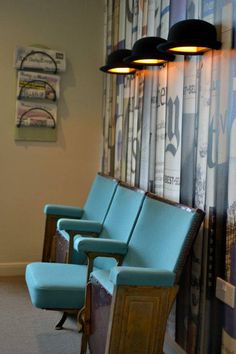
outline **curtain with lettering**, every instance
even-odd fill
[[[169,328],[177,341],[188,354],[225,353],[236,353],[236,330],[234,309],[229,309],[227,305],[220,305],[215,296],[216,276],[222,277],[236,286],[236,280],[232,271],[236,256],[236,160],[236,72],[235,38],[236,5],[234,0],[106,0],[105,9],[105,28],[104,59],[114,50],[124,48],[131,49],[136,40],[148,36],[158,36],[166,39],[170,26],[181,20],[194,18],[208,21],[216,26],[219,40],[223,43],[221,50],[210,51],[201,56],[176,56],[176,60],[162,67],[148,67],[134,75],[120,76],[104,74],[103,119],[103,150],[102,167],[103,171],[131,184],[156,193],[169,199],[204,209],[206,213],[206,218],[195,243],[191,257],[186,267],[183,280],[177,302],[175,320],[177,330],[173,330],[173,317]]]

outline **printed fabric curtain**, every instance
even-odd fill
[[[106,0],[105,9],[105,27],[104,58],[114,50],[124,48],[131,49],[136,40],[148,36],[158,36],[166,39],[170,26],[181,20],[193,18],[205,20],[215,25],[222,44],[222,49],[208,52],[201,56],[193,57],[177,56],[175,61],[160,68],[148,67],[134,75],[125,76],[104,74],[103,153],[102,167],[103,171],[131,184],[153,192],[166,198],[206,210],[206,219],[195,243],[191,258],[187,264],[176,306],[175,327],[173,332],[173,317],[169,328],[177,341],[188,354],[199,354],[236,353],[236,313],[226,305],[221,304],[215,297],[216,276],[220,276],[236,285],[236,275],[231,272],[236,261],[236,249],[234,245],[236,238],[236,143],[236,64],[234,26],[236,19],[236,3],[232,0]]]

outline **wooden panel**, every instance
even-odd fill
[[[130,354],[131,351],[137,354],[163,354],[163,345],[167,319],[174,300],[178,291],[177,287],[168,288],[158,287],[153,287],[119,286],[113,296],[106,348],[105,354]]]
[[[64,218],[68,218],[68,217],[68,215],[53,215],[49,214],[46,216],[45,229],[44,240],[42,260],[44,262],[62,262],[62,263],[68,260],[68,242],[64,242],[62,246],[62,244],[57,245],[59,244],[57,243],[62,243],[62,240],[60,240],[60,235],[56,235],[57,231],[57,221],[60,219]],[[73,236],[79,232],[73,230],[68,232],[71,236]],[[59,258],[58,257],[57,259],[59,250],[58,252],[57,247],[61,248]],[[90,236],[96,236],[96,234],[92,233],[86,233]],[[73,217],[69,217],[71,219],[78,219]],[[84,232],[80,232],[81,235]],[[70,245],[73,246],[73,243]]]
[[[58,231],[53,238],[54,242],[52,247],[54,247],[55,253],[51,252],[51,259],[55,261],[57,263],[67,263],[68,254],[69,244],[68,240],[63,237]]]
[[[146,298],[143,302],[138,301],[135,297],[126,298],[126,302],[125,307],[127,311],[128,317],[127,323],[123,323],[121,326],[125,328],[127,324],[126,332],[129,341],[124,341],[122,347],[123,352],[128,352],[130,348],[130,341],[132,341],[132,351],[136,352],[141,349],[143,353],[147,351],[145,350],[148,346],[150,341],[151,331],[155,321],[153,317],[153,312],[155,304],[152,298]],[[146,317],[150,321],[145,321],[145,327],[142,319]]]
[[[89,336],[89,349],[91,354],[104,354],[105,352],[106,337],[107,337],[109,318],[112,298],[110,294],[97,282],[92,277],[91,302],[91,332]]]
[[[49,262],[51,257],[52,244],[53,240],[53,236],[55,235],[56,231],[56,225],[59,218],[63,216],[51,215],[47,215],[46,218],[45,228],[44,241],[43,250],[42,261],[45,262]]]

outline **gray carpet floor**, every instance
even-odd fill
[[[64,325],[65,329],[61,331],[54,330],[55,325],[61,317],[61,313],[52,311],[48,311],[37,309],[31,304],[26,285],[23,277],[0,277],[0,354],[79,354],[81,336],[78,332],[75,320],[69,317]]]
[[[31,303],[25,282],[23,277],[0,277],[0,354],[79,354],[80,348],[81,334],[78,333],[75,319],[71,318],[67,319],[64,325],[64,329],[58,332],[54,328],[55,324],[60,320],[62,314],[59,312],[36,309]],[[168,336],[163,350],[167,354],[187,354]]]

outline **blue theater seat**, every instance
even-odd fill
[[[65,218],[95,221],[102,224],[108,211],[118,183],[117,180],[106,175],[98,173],[93,182],[86,201],[83,207],[84,208],[71,206],[50,204],[45,205],[44,212],[46,216],[44,242],[42,260],[43,262],[55,261],[56,257],[55,250],[54,237],[56,234],[56,226],[59,219]],[[91,232],[96,234],[96,229]],[[70,232],[73,236],[73,231]]]
[[[76,264],[66,264],[42,262],[37,262],[29,264],[26,269],[26,280],[32,303],[38,308],[47,309],[52,309],[65,311],[70,310],[79,310],[84,304],[85,290],[88,276],[86,272],[93,268],[93,259],[97,255],[92,252],[88,265]],[[101,257],[96,258],[94,265],[95,269],[110,269],[118,263],[119,265],[122,257],[127,251],[127,245],[144,200],[145,192],[135,189],[123,184],[118,184],[114,197],[103,224],[96,223],[100,227],[99,240],[105,244],[103,254],[99,254]],[[86,243],[95,239],[91,237],[76,236],[77,252],[83,252],[83,240],[86,239]],[[76,223],[79,231],[82,223],[84,228],[84,220],[72,220],[76,229]],[[103,257],[107,255],[109,251],[113,251],[111,258]]]

